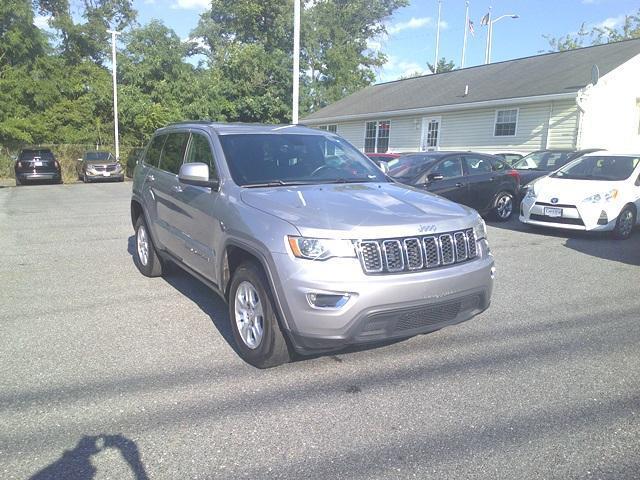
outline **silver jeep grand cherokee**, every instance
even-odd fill
[[[471,318],[489,307],[493,284],[494,262],[487,243],[484,222],[475,211],[439,197],[391,181],[375,164],[337,135],[304,127],[191,122],[171,125],[155,133],[135,170],[130,213],[135,230],[135,263],[144,276],[161,276],[164,263],[170,260],[198,278],[228,301],[231,327],[241,355],[248,363],[264,369],[288,361],[292,353],[308,354],[339,349],[352,344],[372,343],[427,333]]]

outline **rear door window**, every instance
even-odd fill
[[[153,138],[148,148],[144,159],[144,163],[156,167],[158,167],[163,145],[166,139],[167,135],[159,135]]]
[[[162,152],[160,163],[160,169],[173,174],[177,175],[183,162],[185,151],[189,137],[189,133],[185,132],[168,133]]]

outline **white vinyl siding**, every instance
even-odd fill
[[[547,148],[575,148],[578,123],[578,109],[573,100],[527,104],[505,109],[488,108],[450,112],[443,111],[436,114],[441,120],[438,150],[471,150],[485,152],[496,152],[500,150],[516,150],[524,153]],[[407,116],[392,117],[390,121],[389,152],[402,152],[419,151],[423,117],[434,117],[434,115],[413,115]],[[365,129],[367,121],[337,122],[337,133],[353,144],[357,148],[364,152]],[[518,113],[516,134],[512,136],[494,136],[495,130],[496,110],[510,110],[517,109]],[[549,125],[550,131],[546,133]]]
[[[575,148],[577,135],[578,121],[578,111],[575,102],[554,102],[549,106],[550,116],[549,125],[550,125],[548,137],[547,148],[553,149],[556,148]]]

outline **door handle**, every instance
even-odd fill
[[[152,182],[156,181],[155,180],[155,176],[151,174],[147,176],[147,181]]]
[[[497,177],[493,176],[491,178],[490,176],[490,181],[495,181],[495,178]]]
[[[465,185],[465,184],[459,182],[454,185],[459,188],[466,186]]]
[[[173,187],[172,185],[172,190],[177,193],[180,193],[184,191],[180,185],[174,185]]]

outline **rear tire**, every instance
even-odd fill
[[[513,213],[514,209],[514,201],[515,197],[513,193],[505,191],[502,191],[496,195],[494,202],[494,207],[492,210],[492,217],[496,220],[500,222],[504,222],[508,221],[511,217]]]
[[[136,219],[135,228],[135,239],[134,262],[139,271],[144,275],[151,278],[161,276],[163,269],[162,263],[157,253],[142,214]]]
[[[229,313],[232,332],[237,345],[240,356],[248,363],[260,369],[274,367],[289,362],[291,357],[286,341],[280,327],[268,281],[264,272],[259,266],[252,262],[247,262],[240,265],[233,274],[229,292]]]
[[[628,239],[631,235],[636,224],[637,212],[631,205],[626,205],[619,214],[612,234],[615,239],[622,240]]]

